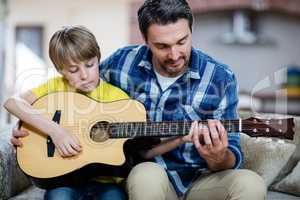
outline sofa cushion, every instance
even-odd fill
[[[243,118],[243,119],[251,117],[264,118],[268,119],[269,118],[277,119],[288,118],[294,118],[295,127],[294,129],[295,133],[294,138],[292,142],[297,145],[296,149],[286,164],[283,168],[278,175],[275,180],[276,184],[278,182],[288,175],[295,166],[296,166],[300,159],[300,117],[298,116],[286,115],[270,113],[256,113],[246,112],[240,111],[242,112],[239,112],[241,118]]]
[[[300,196],[300,160],[300,118],[299,116],[295,116],[276,114],[263,114],[255,113],[257,114],[252,114],[245,112],[240,113],[240,114],[243,118],[247,118],[251,116],[259,117],[260,118],[284,118],[293,117],[294,119],[295,127],[294,129],[295,133],[293,141],[297,146],[296,149],[288,161],[282,169],[276,178],[274,182],[274,184],[271,188],[272,190],[284,192]]]
[[[38,188],[34,186],[32,186],[23,192],[9,199],[10,200],[26,200],[30,199],[37,200],[43,200],[45,191]],[[289,195],[282,193],[278,192],[268,191],[267,196],[267,200],[299,200],[300,198],[295,196]]]
[[[244,155],[244,161],[243,168],[249,169],[254,171],[260,175],[261,175],[265,182],[268,187],[273,182],[280,171],[286,164],[292,154],[295,150],[295,144],[288,143],[282,140],[274,140],[270,138],[263,138],[261,137],[257,138],[249,137],[248,135],[241,133],[241,144]]]
[[[272,187],[272,190],[280,191],[290,193],[295,195],[300,196],[300,162],[298,162],[298,164],[296,166],[289,175],[284,178],[279,182]]]
[[[293,141],[297,144],[297,147],[295,151],[287,163],[276,178],[274,186],[273,185],[272,190],[282,191],[286,191],[289,193],[296,194],[300,196],[300,177],[299,173],[300,167],[299,165],[300,161],[300,117],[294,117],[295,127],[295,137]]]
[[[30,187],[24,191],[17,195],[9,199],[10,200],[43,200],[44,198],[44,196],[45,190],[43,190],[34,186],[32,186]]]
[[[14,126],[9,126],[4,129],[0,131],[0,199],[6,199],[18,193],[26,188],[30,185],[30,182],[20,169],[17,164],[15,154],[14,147],[10,144],[10,140],[12,128]]]
[[[300,200],[300,198],[296,196],[290,195],[283,193],[271,191],[268,191],[267,196],[267,200]]]

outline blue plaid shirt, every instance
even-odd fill
[[[152,54],[149,48],[145,46],[129,46],[118,50],[111,56],[105,60],[100,65],[100,73],[103,79],[120,88],[127,92],[131,98],[135,99],[143,103],[146,109],[150,121],[159,121],[213,119],[238,119],[236,110],[238,101],[236,80],[234,74],[227,66],[216,61],[198,50],[192,48],[190,63],[186,72],[163,92],[161,88],[152,67]],[[208,167],[206,162],[199,154],[192,143],[186,143],[173,150],[160,156],[155,157],[155,161],[165,169],[178,195],[181,196],[187,191],[189,186],[195,178],[201,174],[201,171],[207,170]],[[239,168],[243,158],[240,146],[240,138],[239,134],[229,133],[229,148],[234,154],[236,158],[236,162],[234,168]]]

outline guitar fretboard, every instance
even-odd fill
[[[147,136],[158,137],[181,136],[188,134],[192,124],[192,121],[171,121],[169,122],[139,122],[117,123],[113,123],[109,124],[109,130],[111,138],[123,138],[142,137]],[[227,132],[240,132],[242,129],[240,120],[227,120],[225,121],[220,121],[223,125]],[[202,125],[207,125],[207,121],[201,121]]]

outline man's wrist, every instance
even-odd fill
[[[209,169],[213,171],[217,171],[227,169],[229,169],[233,167],[235,162],[235,157],[231,150],[227,148],[225,152],[219,158],[210,160],[208,162]]]

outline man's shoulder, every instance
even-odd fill
[[[117,52],[122,54],[137,53],[135,54],[139,53],[143,53],[147,51],[148,51],[148,47],[145,45],[128,45],[130,46],[126,46],[118,49]]]
[[[197,55],[199,57],[200,63],[205,64],[205,68],[206,67],[209,65],[214,67],[214,73],[215,75],[222,74],[222,76],[229,77],[230,77],[234,76],[234,72],[232,70],[229,65],[223,63],[209,55],[205,53],[198,49],[193,48],[193,53]],[[199,65],[199,69],[200,68],[204,66]]]

